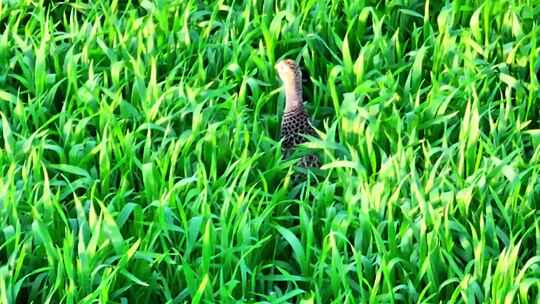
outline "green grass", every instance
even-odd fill
[[[87,1],[0,0],[0,303],[215,303],[219,302],[322,303],[536,303],[540,298],[540,63],[540,3],[536,1],[455,1],[451,2],[302,0],[298,1],[161,0],[127,4],[122,1]],[[304,71],[306,104],[321,135],[303,146],[319,153],[324,166],[301,185],[292,185],[293,162],[281,160],[278,133],[284,99],[273,65],[283,57],[298,59]]]

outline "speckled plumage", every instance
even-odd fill
[[[303,108],[290,111],[284,113],[281,125],[281,138],[283,139],[282,146],[283,151],[286,156],[293,152],[296,145],[306,142],[304,135],[316,136],[317,134],[309,121],[309,117]],[[298,165],[302,167],[319,167],[319,159],[314,155],[307,155],[300,160]]]
[[[283,154],[287,157],[292,153],[297,145],[302,143],[307,140],[304,135],[309,135],[316,136],[317,134],[310,123],[309,116],[304,109],[302,97],[302,73],[298,66],[293,60],[286,59],[276,64],[276,68],[281,79],[284,85],[286,100],[284,113],[282,118],[281,129],[281,133]],[[298,161],[298,166],[303,167],[320,167],[319,158],[313,154],[305,156]]]

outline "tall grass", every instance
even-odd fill
[[[540,108],[539,99],[540,55],[540,4],[536,1],[338,1],[334,0],[266,1],[90,1],[2,0],[0,10],[0,303],[175,303],[258,302],[281,303],[537,303],[540,290]],[[282,161],[278,133],[284,101],[273,65],[284,56],[298,60],[304,70],[307,107],[322,137],[312,138],[303,148],[317,151],[324,166],[309,174],[307,182],[296,185],[291,182],[294,161]]]

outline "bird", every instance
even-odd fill
[[[290,156],[295,149],[297,145],[307,141],[305,135],[318,136],[310,121],[310,118],[304,107],[303,101],[302,74],[300,67],[293,59],[285,59],[278,62],[275,66],[277,73],[283,84],[285,95],[285,106],[281,124],[280,135],[282,142],[282,153],[286,157]],[[320,159],[314,154],[304,155],[298,162],[297,165],[303,168],[316,168],[320,167]]]

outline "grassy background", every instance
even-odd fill
[[[261,1],[186,0],[127,3],[121,1],[65,2],[2,0],[0,4],[0,303],[38,303],[217,302],[252,301],[323,303],[382,302],[536,303],[540,290],[540,104],[540,34],[538,1],[456,1],[450,2],[305,0],[301,1]],[[318,151],[325,166],[307,184],[290,185],[291,162],[282,161],[277,137],[284,100],[272,65],[284,56],[299,60],[306,76],[304,98],[322,138],[305,145]]]

